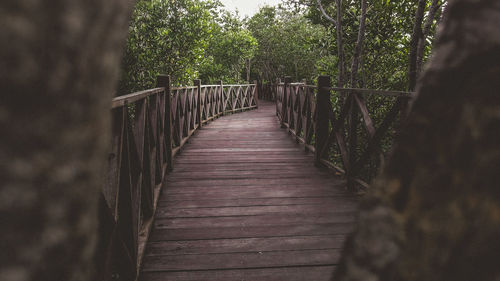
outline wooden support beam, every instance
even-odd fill
[[[173,156],[172,152],[173,144],[173,138],[172,115],[172,106],[171,85],[171,81],[170,76],[166,75],[159,75],[157,78],[157,87],[165,88],[165,126],[164,130],[165,138],[166,154],[167,170],[172,172],[173,168]]]
[[[254,82],[256,89],[254,92],[254,99],[257,107],[258,109],[259,103],[259,97],[263,96],[262,95],[262,82],[259,80],[254,80]],[[249,106],[252,106],[250,103]]]
[[[353,172],[352,166],[356,163],[357,159],[357,153],[358,139],[357,133],[359,121],[358,116],[358,108],[355,100],[354,95],[350,95],[347,101],[349,103],[350,107],[348,121],[349,130],[348,128],[349,153],[349,166],[345,167],[346,169],[347,183],[348,189],[354,191],[355,189],[355,182],[353,181],[356,176]]]
[[[219,89],[220,93],[222,106],[221,111],[222,109],[222,115],[225,115],[225,102],[226,104],[225,98],[223,86],[223,81],[221,80],[219,80],[217,84],[219,85]]]
[[[285,77],[284,80],[283,95],[281,113],[281,128],[286,128],[286,122],[288,114],[288,94],[290,90],[291,77]]]
[[[321,165],[321,160],[322,156],[321,154],[322,148],[326,142],[328,138],[329,123],[330,97],[330,91],[324,88],[326,87],[330,87],[331,83],[331,78],[328,76],[320,76],[318,79],[318,91],[316,101],[316,117],[315,140],[315,165]]]
[[[197,98],[198,108],[197,112],[198,124],[198,129],[201,129],[203,124],[202,115],[203,107],[201,95],[201,80],[197,79],[195,80],[194,81],[194,86],[197,87]]]
[[[276,115],[279,116],[279,90],[281,82],[281,79],[279,78],[276,79],[276,84],[274,89],[275,93],[276,110]]]

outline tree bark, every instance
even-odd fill
[[[317,0],[317,5],[322,14],[322,16],[332,23],[336,29],[337,50],[338,50],[337,57],[338,55],[338,76],[337,87],[344,87],[345,73],[345,68],[344,64],[345,58],[343,43],[342,15],[342,0],[336,0],[336,21],[330,16],[326,13],[325,9],[323,8],[321,0]],[[343,97],[340,98],[342,105],[343,101]]]
[[[354,190],[354,183],[352,180],[354,177],[352,169],[357,160],[357,147],[358,145],[357,130],[359,122],[358,113],[358,106],[365,106],[364,102],[361,97],[354,93],[352,93],[347,100],[350,105],[348,122],[349,124],[349,162],[350,166],[347,170],[348,186],[349,190]],[[357,40],[352,59],[350,83],[351,88],[358,88],[358,75],[361,58],[363,51],[366,26],[367,0],[361,0],[361,6],[360,25],[359,27]]]
[[[496,0],[456,0],[449,3],[433,56],[419,83],[417,90],[418,94],[409,117],[394,146],[393,153],[380,177],[375,181],[370,191],[361,204],[358,223],[355,231],[346,242],[342,258],[334,276],[335,281],[373,280],[394,281],[427,281],[450,280],[459,281],[478,280],[489,281],[499,280],[498,255],[500,251],[500,175],[498,171],[500,164],[500,102],[499,96],[500,78],[500,3]]]
[[[353,56],[351,70],[351,78],[350,83],[352,88],[357,88],[357,78],[359,67],[359,62],[360,62],[364,46],[365,33],[366,27],[367,0],[361,0],[361,10],[360,23],[357,40],[354,51]]]
[[[422,33],[422,37],[419,39],[418,43],[416,59],[416,77],[417,81],[422,69],[423,65],[424,53],[427,41],[426,40],[430,32],[435,16],[441,5],[439,5],[439,0],[433,0],[429,9]]]
[[[337,19],[336,31],[337,37],[338,62],[338,77],[337,86],[340,88],[344,87],[344,79],[345,68],[344,64],[345,62],[345,58],[343,42],[343,38],[342,17],[342,0],[336,0],[337,8],[337,13],[336,11]],[[341,100],[343,101],[343,96]],[[340,103],[343,104],[343,102]]]
[[[110,103],[118,76],[120,60],[126,37],[130,10],[133,2],[116,0],[96,1],[57,0],[51,1],[5,0],[0,3],[0,43],[0,83],[1,87],[0,104],[0,181],[2,186],[0,190],[0,240],[2,253],[0,260],[0,280],[13,281],[46,280],[96,280],[94,274],[93,254],[96,240],[97,206],[109,139],[110,115]]]
[[[334,26],[337,26],[337,22],[330,16],[327,14],[322,4],[321,0],[317,0],[317,4],[318,8],[322,14],[324,18],[331,22]]]
[[[415,20],[410,44],[409,67],[409,90],[410,92],[414,91],[416,86],[417,80],[417,58],[418,46],[419,42],[423,36],[422,31],[422,25],[424,17],[425,9],[428,0],[419,0],[417,8],[415,15]]]

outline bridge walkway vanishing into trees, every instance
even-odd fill
[[[259,109],[225,117],[201,129],[174,161],[174,170],[167,178],[163,192],[160,198],[153,230],[146,250],[140,281],[192,280],[327,280],[340,255],[341,246],[354,221],[356,201],[352,194],[345,190],[345,182],[327,170],[315,168],[313,156],[307,153],[281,129],[276,117],[274,104],[268,102],[259,104]]]
[[[224,85],[202,85],[197,79],[194,86],[171,88],[169,76],[159,76],[158,88],[115,98],[112,107],[113,122],[107,182],[103,189],[100,205],[100,236],[97,255],[101,280],[154,281],[181,280],[327,280],[339,259],[343,241],[354,225],[357,196],[351,189],[351,184],[368,185],[358,177],[366,176],[358,171],[382,155],[381,144],[408,98],[409,93],[330,88],[329,77],[320,77],[317,86],[291,82],[289,78],[272,84]],[[388,98],[393,105],[377,123],[372,120],[365,101],[370,95]],[[332,93],[345,98],[342,108],[335,109],[330,102]],[[347,118],[352,115],[364,125],[354,129]]]

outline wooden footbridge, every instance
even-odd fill
[[[357,195],[346,186],[367,185],[362,179],[361,167],[372,164],[382,151],[383,137],[397,118],[401,105],[409,96],[405,93],[330,88],[328,77],[321,77],[317,86],[310,86],[285,79],[284,83],[237,85],[202,85],[198,79],[193,87],[171,88],[168,76],[158,78],[158,88],[117,98],[113,102],[113,131],[107,183],[103,189],[100,211],[101,228],[98,261],[103,280],[159,281],[178,280],[305,280],[328,280],[338,261],[343,243],[355,220]],[[375,94],[391,99],[394,105],[379,124],[375,124],[368,113],[364,96]],[[363,131],[347,117],[354,115],[354,107],[361,115],[367,138],[353,146],[353,137],[344,137],[344,126],[351,132]],[[346,99],[345,106],[336,110],[329,100],[332,92]]]

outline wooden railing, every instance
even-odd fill
[[[275,84],[268,82],[261,84],[262,90],[261,88],[260,94],[261,94],[259,98],[262,100],[273,101],[277,100],[276,99],[276,95],[275,94],[276,92],[274,88],[275,86]]]
[[[202,85],[200,80],[195,81],[195,86],[171,88],[169,76],[158,76],[157,88],[115,98],[112,103],[112,141],[108,158],[109,168],[106,177],[107,181],[103,187],[99,210],[100,226],[100,233],[97,257],[97,266],[99,270],[100,280],[136,280],[144,250],[150,231],[161,187],[168,172],[173,169],[173,159],[192,135],[206,123],[222,115],[257,108],[258,104],[257,84],[239,85]]]
[[[305,145],[306,150],[315,153],[315,164],[326,166],[347,177],[349,189],[358,190],[359,186],[367,188],[371,179],[377,172],[384,159],[384,152],[388,152],[398,127],[398,123],[405,115],[404,111],[412,94],[406,92],[360,89],[335,88],[330,86],[330,77],[323,76],[318,78],[318,85],[314,86],[303,83],[291,83],[290,78],[285,78],[284,84],[279,81],[272,88],[276,97],[276,109],[282,128],[286,128],[299,142]],[[368,109],[366,100],[371,101],[376,108],[372,108],[372,114]],[[358,126],[361,120],[363,126]]]

